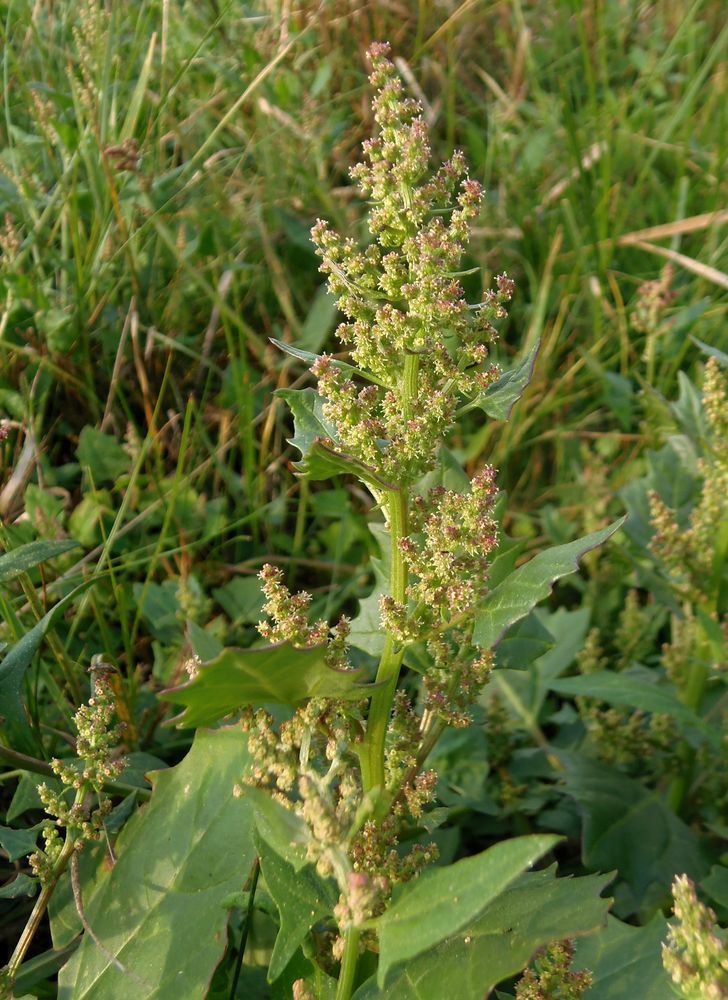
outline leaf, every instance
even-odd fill
[[[246,794],[254,809],[257,832],[270,849],[282,858],[297,872],[310,863],[306,850],[310,837],[309,829],[299,816],[272,798],[269,793],[256,787],[247,787]]]
[[[23,873],[19,873],[14,880],[0,887],[0,898],[4,899],[11,898],[17,898],[23,896],[31,896],[35,895],[39,883],[37,879],[30,877]]]
[[[32,661],[46,634],[53,624],[56,618],[72,604],[75,598],[91,584],[94,580],[87,580],[60,601],[37,622],[7,654],[0,665],[0,721],[2,721],[6,736],[16,749],[33,746],[30,730],[23,708],[21,693],[25,671]]]
[[[77,454],[80,464],[89,470],[94,484],[107,483],[113,483],[130,468],[130,458],[116,439],[90,426],[85,426],[80,434]]]
[[[66,552],[79,547],[77,542],[69,539],[63,540],[40,540],[28,543],[0,556],[0,582],[5,582],[16,577],[41,563],[58,556]]]
[[[320,878],[310,864],[298,871],[262,842],[257,845],[262,872],[267,888],[279,911],[280,925],[268,970],[268,981],[273,982],[281,975],[312,927],[325,916],[332,914],[339,895],[334,885]]]
[[[693,710],[677,699],[673,693],[645,679],[626,672],[599,671],[588,675],[551,681],[549,687],[558,694],[594,698],[611,704],[622,705],[653,713],[666,714],[688,725],[699,729],[715,746],[720,746],[720,734],[709,727]]]
[[[186,624],[187,635],[195,655],[202,661],[210,661],[219,655],[224,651],[224,647],[216,637],[202,628],[193,621],[189,620]]]
[[[185,711],[175,719],[178,726],[187,728],[210,725],[245,705],[259,703],[294,705],[308,698],[317,697],[357,700],[367,697],[372,686],[360,683],[365,670],[340,670],[329,667],[325,662],[326,646],[299,648],[285,643],[249,649],[227,648],[215,659],[202,665],[194,678],[184,684],[161,692],[159,698],[185,706]]]
[[[602,544],[623,525],[625,518],[621,518],[606,528],[569,543],[554,547],[536,556],[528,562],[514,570],[506,579],[491,591],[480,604],[477,612],[473,641],[481,647],[492,648],[503,636],[509,627],[528,614],[537,603],[547,597],[551,592],[554,582],[578,569],[580,559],[588,552]]]
[[[500,667],[510,667],[514,669],[527,669],[531,663],[552,648],[554,644],[554,638],[535,613],[531,613],[509,629],[499,644],[496,663]]]
[[[565,769],[566,793],[573,797],[583,818],[582,861],[591,870],[618,870],[621,883],[617,887],[617,903],[615,909],[619,916],[652,911],[666,897],[675,873],[685,873],[697,881],[708,871],[697,835],[666,806],[656,791],[647,790],[639,783],[602,764],[571,752],[554,750]]]
[[[722,907],[728,909],[728,867],[721,865],[713,865],[708,876],[701,881],[701,888],[710,895],[712,899]]]
[[[286,401],[294,417],[294,437],[288,441],[301,452],[302,461],[294,464],[297,471],[314,479],[326,479],[341,473],[353,474],[378,489],[392,491],[395,487],[381,479],[372,468],[354,457],[339,452],[323,441],[332,442],[335,446],[338,441],[337,429],[324,417],[322,409],[324,400],[311,388],[303,390],[281,389],[275,394]]]
[[[728,354],[715,347],[706,344],[697,338],[691,335],[690,338],[699,348],[703,353],[716,358],[723,367],[728,366]]]
[[[634,997],[640,1000],[665,1000],[673,995],[671,980],[662,964],[661,945],[667,933],[667,923],[659,913],[646,926],[636,927],[624,923],[609,915],[607,919],[607,926],[596,934],[576,942],[573,970],[588,969],[593,973],[593,983],[587,992],[588,1000],[623,1000],[627,997]]]
[[[610,877],[600,876],[555,879],[553,867],[545,871],[526,873],[489,903],[475,920],[430,950],[395,968],[382,989],[378,989],[373,977],[355,993],[354,1000],[430,1000],[451,997],[458,1000],[482,1000],[498,983],[522,970],[539,948],[553,941],[590,934],[603,925],[610,900],[599,897]]]
[[[377,978],[380,986],[384,985],[388,973],[393,966],[412,959],[455,934],[480,916],[491,901],[497,897],[524,871],[554,846],[561,839],[549,834],[514,838],[495,845],[479,855],[461,860],[452,865],[422,874],[377,921],[380,946],[380,959]]]
[[[154,774],[154,789],[150,803],[138,811],[121,832],[116,845],[117,860],[110,872],[102,865],[97,872],[98,885],[82,887],[87,921],[103,948],[85,933],[78,949],[59,975],[58,1000],[114,1000],[131,995],[137,1000],[204,996],[227,943],[228,914],[221,901],[245,881],[255,856],[252,838],[253,814],[249,800],[233,795],[234,784],[240,780],[248,761],[244,737],[236,727],[197,733],[191,750],[178,766]]]
[[[458,413],[464,413],[476,407],[482,409],[486,414],[494,419],[503,421],[508,420],[514,405],[520,398],[531,379],[540,343],[538,340],[529,353],[512,369],[505,371],[495,383],[477,397],[462,407]]]
[[[14,861],[31,853],[35,850],[37,837],[42,823],[28,829],[15,830],[9,827],[0,826],[0,846],[7,852],[9,861]]]
[[[382,560],[372,557],[371,562],[375,579],[374,586],[370,594],[359,602],[359,612],[352,621],[348,640],[350,644],[376,657],[380,656],[384,647],[385,635],[381,622],[380,603],[380,597],[388,592],[388,576],[383,567]]]
[[[320,355],[307,350],[301,349],[274,338],[269,338],[271,343],[284,352],[304,362],[310,367],[319,359]],[[349,378],[358,377],[376,384],[384,386],[384,384],[372,374],[341,360],[330,357],[332,366],[344,372]],[[300,390],[278,390],[279,395],[285,392],[296,392]],[[315,392],[315,390],[308,389],[303,391]]]

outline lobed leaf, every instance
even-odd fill
[[[353,700],[366,698],[372,687],[361,682],[364,669],[340,670],[329,667],[325,662],[326,646],[299,648],[283,643],[249,649],[227,648],[216,658],[202,665],[194,678],[184,684],[161,692],[159,698],[185,706],[184,712],[174,720],[179,727],[196,727],[210,725],[245,705],[262,703],[294,705],[308,698],[319,697]]]
[[[646,789],[642,784],[598,762],[574,753],[560,750],[556,752],[565,769],[565,787],[583,816],[582,859],[585,866],[593,870],[618,869],[621,882],[617,886],[618,903],[616,909],[619,917],[636,913],[650,913],[666,898],[675,873],[686,873],[696,881],[708,871],[699,837],[665,805],[658,791]]]
[[[336,450],[335,446],[338,440],[336,429],[323,415],[323,399],[312,388],[302,390],[282,389],[275,394],[286,401],[294,417],[294,437],[288,441],[301,452],[302,461],[295,463],[295,468],[302,474],[317,480],[327,479],[339,474],[352,474],[377,489],[391,491],[397,488],[381,479],[373,468],[356,458]]]
[[[588,552],[602,544],[624,524],[624,517],[609,526],[570,543],[554,547],[540,554],[516,569],[488,594],[480,604],[477,612],[473,640],[478,645],[485,648],[491,648],[497,644],[510,626],[524,617],[542,600],[549,596],[555,582],[565,576],[577,571],[580,559]]]

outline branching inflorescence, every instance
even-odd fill
[[[335,876],[342,894],[336,916],[343,935],[334,953],[342,956],[342,980],[358,947],[360,926],[381,908],[392,884],[412,876],[435,854],[433,847],[397,848],[402,822],[416,823],[434,793],[435,775],[422,767],[444,726],[468,724],[468,709],[489,677],[493,657],[472,644],[475,608],[488,586],[489,559],[497,544],[495,469],[484,467],[464,491],[422,485],[422,478],[439,467],[441,450],[462,403],[486,391],[501,374],[489,358],[489,347],[515,286],[504,273],[476,306],[467,303],[459,266],[483,197],[479,183],[468,176],[464,155],[458,151],[430,177],[428,131],[417,102],[407,98],[383,43],[370,48],[377,136],[364,144],[365,161],[352,169],[352,176],[371,205],[367,220],[372,241],[363,249],[319,220],[311,232],[330,289],[346,319],[336,330],[353,363],[343,366],[326,354],[313,364],[323,417],[332,434],[315,442],[359,473],[385,516],[390,537],[391,569],[388,591],[380,599],[383,647],[370,704],[313,700],[277,730],[268,712],[247,713],[244,720],[255,765],[250,780],[266,789],[304,820],[309,833],[309,855],[323,874]],[[327,643],[329,666],[346,669],[349,623],[344,617],[332,630],[324,620],[308,624],[309,595],[288,593],[278,571],[267,565],[261,574],[270,622],[259,625],[264,638],[305,646]],[[396,688],[405,653],[414,642],[424,649],[427,664],[417,707]]]

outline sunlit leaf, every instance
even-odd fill
[[[183,685],[162,691],[160,697],[173,703],[185,706],[185,711],[175,720],[180,727],[194,727],[210,725],[245,705],[265,703],[294,705],[308,698],[317,697],[357,700],[367,696],[370,688],[362,683],[363,670],[340,670],[329,667],[325,662],[326,646],[296,648],[287,643],[249,649],[228,648],[212,661],[202,664],[194,678]]]
[[[481,601],[477,613],[473,641],[481,647],[492,648],[501,639],[509,627],[525,616],[542,600],[549,596],[555,582],[565,576],[577,571],[580,559],[588,552],[602,544],[624,524],[624,517],[609,526],[570,543],[554,547],[540,554],[516,569]]]

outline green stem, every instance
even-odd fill
[[[701,707],[708,679],[708,670],[706,663],[711,652],[704,640],[697,643],[692,651],[691,661],[686,684],[681,697],[682,702],[697,713]],[[682,741],[677,754],[681,769],[671,782],[667,794],[667,804],[675,813],[679,815],[687,793],[694,766],[695,753],[693,749],[686,741]]]
[[[359,753],[365,794],[376,787],[384,788],[384,751],[387,728],[404,654],[404,648],[397,645],[393,636],[387,633],[375,681],[379,686],[373,694],[369,710],[366,735]],[[391,565],[390,595],[397,604],[406,606],[408,573],[399,541],[408,535],[409,493],[403,486],[395,493],[389,495],[387,510],[390,531]],[[405,359],[402,387],[402,405],[405,417],[411,417],[418,388],[419,356],[407,355]]]
[[[358,959],[360,930],[351,926],[345,933],[345,945],[337,987],[336,1000],[350,1000],[353,990]]]

